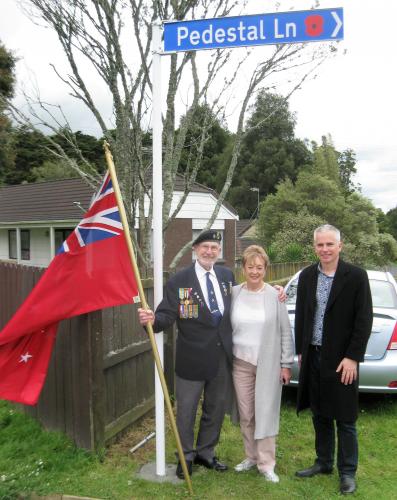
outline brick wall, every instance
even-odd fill
[[[228,268],[234,269],[235,263],[236,234],[236,220],[225,220],[224,241],[224,263]]]
[[[185,244],[192,239],[192,219],[174,219],[167,229],[164,239],[165,248],[164,255],[164,269],[166,270],[176,254],[181,248]],[[188,251],[179,262],[177,269],[181,269],[192,263],[192,252]]]
[[[167,229],[164,240],[165,245],[164,258],[164,269],[167,270],[169,265],[176,254],[185,243],[191,240],[192,236],[192,219],[175,219]],[[236,228],[236,224],[235,220],[225,220],[224,241],[224,257],[221,263],[233,269],[235,265]],[[183,268],[191,264],[192,260],[192,251],[187,251],[178,264],[177,269]]]

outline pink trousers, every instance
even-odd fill
[[[275,435],[261,439],[254,439],[255,423],[255,394],[256,366],[249,363],[238,358],[234,358],[233,365],[233,380],[237,398],[240,420],[240,424],[244,445],[246,457],[251,461],[256,463],[258,470],[262,472],[269,471],[273,471],[275,466],[275,454],[276,442]]]

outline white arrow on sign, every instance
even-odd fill
[[[331,14],[334,18],[336,22],[336,26],[332,34],[331,33],[331,37],[336,37],[340,30],[342,26],[342,21],[338,15],[337,12],[333,11],[332,10]]]

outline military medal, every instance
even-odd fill
[[[178,288],[178,294],[180,303],[179,304],[179,317],[182,319],[190,319],[198,317],[198,307],[193,304],[192,288]],[[197,315],[195,312],[195,306],[197,309]]]

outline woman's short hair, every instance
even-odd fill
[[[262,247],[258,245],[249,245],[251,246],[247,247],[243,253],[242,258],[242,264],[244,267],[246,263],[251,261],[255,258],[257,257],[263,260],[266,269],[269,264],[270,263],[268,255]]]

